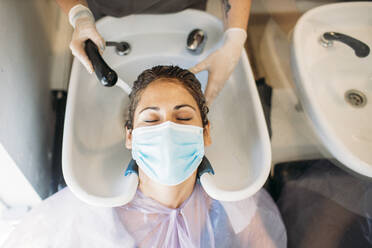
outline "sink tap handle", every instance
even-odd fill
[[[321,40],[322,44],[326,46],[330,46],[332,45],[332,41],[339,41],[347,45],[353,49],[355,53],[356,56],[361,57],[366,57],[370,54],[370,49],[368,45],[361,41],[350,36],[341,33],[333,32],[326,32],[322,35]]]
[[[118,77],[115,71],[110,68],[103,59],[100,54],[96,45],[89,39],[85,42],[85,49],[86,53],[92,64],[96,75],[101,84],[107,87],[111,87],[115,85],[118,79]]]

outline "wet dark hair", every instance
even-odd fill
[[[204,95],[201,89],[201,85],[199,81],[194,74],[187,70],[181,68],[177,66],[169,66],[159,65],[146,70],[142,72],[134,83],[129,98],[130,102],[126,120],[125,127],[132,131],[133,127],[133,123],[134,113],[137,106],[140,100],[141,92],[152,82],[158,79],[175,79],[183,85],[188,92],[192,95],[196,102],[199,108],[203,125],[204,126],[208,124],[207,114],[209,112]]]

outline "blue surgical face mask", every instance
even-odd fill
[[[203,128],[196,126],[178,124],[168,121],[161,124],[145,127],[140,127],[133,130],[132,135],[132,157],[147,176],[156,182],[165,185],[176,185],[181,183],[187,179],[197,168],[203,159],[204,151]]]

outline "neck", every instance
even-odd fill
[[[168,186],[159,184],[153,181],[139,168],[139,188],[143,194],[157,201],[163,205],[169,208],[177,208],[190,196],[193,191],[196,179],[196,172],[191,175],[190,177],[180,184],[173,186]]]

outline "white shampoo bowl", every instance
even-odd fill
[[[125,121],[124,114],[129,101],[126,93],[116,86],[109,88],[103,87],[97,80],[94,74],[90,75],[75,58],[73,64],[70,81],[66,111],[63,145],[63,172],[67,184],[78,197],[89,204],[110,207],[122,205],[131,200],[137,187],[138,179],[136,175],[123,176],[131,157],[131,153],[125,147],[124,125]],[[212,145],[206,149],[206,155],[215,171],[215,175],[204,174],[201,179],[201,183],[209,195],[218,200],[229,201],[240,200],[256,193],[264,184],[269,174],[271,163],[271,148],[263,113],[249,61],[244,50],[236,68],[226,85],[212,106],[209,116],[211,127]],[[107,17],[97,22],[97,29],[107,41],[127,41],[131,46],[131,53],[125,56],[116,55],[114,47],[107,47],[103,56],[105,60],[118,74],[120,78],[131,84],[142,71],[156,65],[177,65],[187,69],[202,60],[221,45],[223,30],[221,22],[216,18],[204,12],[193,10],[186,10],[175,14],[157,15],[134,15],[122,18]],[[195,27],[204,30],[209,37],[203,52],[199,55],[192,55],[186,49],[187,36]],[[197,74],[204,90],[207,80],[207,71]]]

